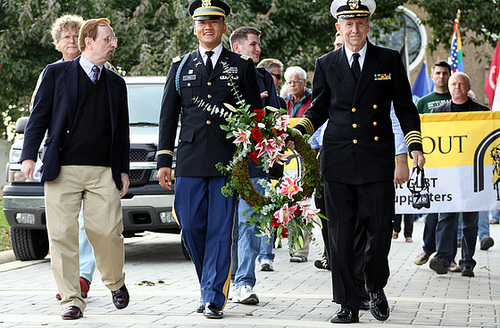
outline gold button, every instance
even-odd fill
[[[352,126],[353,128],[357,128],[357,124],[355,123],[353,123]]]
[[[353,142],[353,144],[357,144],[358,140],[357,142],[357,139],[354,139]]]
[[[66,133],[69,134],[70,132],[70,130],[67,130]]]
[[[209,93],[207,96],[208,99],[211,99],[212,97],[211,93],[210,95]]]
[[[378,123],[375,121],[373,123],[374,126],[377,126]]]
[[[377,109],[378,107],[375,103],[373,106],[373,109]]]
[[[212,82],[207,82],[207,85],[210,86],[212,85]]]
[[[376,135],[374,138],[375,141],[378,141],[379,139],[378,135],[377,137]]]
[[[209,121],[208,119],[206,122],[207,125],[210,125],[211,123],[210,119]]]
[[[190,87],[191,85],[191,83],[187,83],[187,86]]]
[[[356,112],[356,108],[352,108],[352,111],[353,113]]]

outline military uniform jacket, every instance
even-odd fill
[[[227,74],[224,70],[222,63],[226,63],[226,69],[233,75],[235,84],[246,103],[251,105],[252,109],[263,108],[256,78],[256,71],[252,60],[223,48],[217,63],[209,77],[201,56],[197,50],[187,55],[188,59],[175,58],[168,74],[163,96],[159,130],[159,144],[158,167],[172,167],[173,153],[179,119],[181,127],[178,143],[175,172],[176,176],[202,177],[221,176],[215,165],[220,162],[227,166],[236,149],[232,139],[226,139],[227,132],[222,130],[219,126],[227,124],[225,117],[233,113],[223,105],[227,102],[238,108],[237,101]],[[179,69],[184,60],[184,65]]]
[[[378,47],[368,43],[366,55],[358,83],[354,79],[343,47],[327,54],[317,60],[313,81],[313,102],[302,120],[295,127],[303,133],[311,134],[328,119],[330,119],[324,134],[323,149],[321,157],[321,165],[324,178],[328,181],[350,184],[361,184],[393,179],[395,162],[394,138],[390,116],[391,102],[393,102],[396,114],[400,122],[409,151],[422,150],[419,115],[413,102],[408,78],[398,52],[389,49]]]

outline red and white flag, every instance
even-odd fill
[[[500,39],[499,39],[492,59],[491,64],[486,81],[484,89],[485,93],[487,97],[490,102],[492,110],[500,110],[500,98],[499,93],[500,87],[498,81],[499,74],[500,68]]]

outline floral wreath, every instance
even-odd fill
[[[301,135],[289,127],[289,116],[284,109],[277,109],[269,106],[264,108],[251,111],[250,106],[245,104],[232,77],[232,70],[225,65],[223,72],[227,75],[237,102],[240,107],[236,108],[229,104],[223,104],[233,113],[225,120],[229,123],[220,127],[228,132],[227,138],[234,139],[237,149],[230,163],[225,166],[221,163],[217,163],[217,168],[224,174],[231,177],[230,182],[221,189],[224,195],[232,195],[235,189],[256,215],[252,215],[247,218],[247,222],[257,226],[261,233],[270,236],[276,230],[277,242],[282,238],[289,238],[289,245],[297,249],[302,247],[304,243],[304,232],[311,234],[314,224],[318,225],[319,210],[312,208],[311,197],[317,185],[319,178],[319,166],[315,153],[307,142],[308,136]],[[294,142],[296,152],[302,157],[301,174],[298,178],[283,177],[274,188],[266,179],[261,179],[257,182],[264,187],[266,196],[256,191],[250,179],[248,165],[250,161],[254,162],[267,173],[273,165],[284,165],[287,159],[285,154],[286,144],[290,141]]]

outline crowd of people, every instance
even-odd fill
[[[389,275],[388,256],[392,238],[398,239],[403,216],[405,242],[412,242],[413,214],[395,215],[395,187],[409,180],[409,166],[423,168],[424,163],[419,113],[489,110],[469,97],[470,79],[465,73],[453,73],[445,61],[437,61],[432,70],[435,91],[414,104],[403,64],[397,51],[373,45],[367,37],[376,4],[374,0],[333,0],[330,9],[337,31],[333,50],[317,60],[311,90],[308,86],[307,72],[299,66],[288,67],[283,73],[283,64],[275,58],[261,59],[261,32],[254,27],[238,27],[229,36],[231,51],[222,45],[222,40],[227,31],[226,19],[232,10],[223,0],[194,0],[188,7],[198,44],[195,51],[174,58],[166,80],[159,123],[158,180],[162,187],[171,189],[174,183],[173,160],[176,151],[174,212],[182,231],[182,238],[194,266],[200,286],[200,298],[196,311],[211,319],[221,319],[227,301],[254,305],[260,302],[255,290],[257,262],[261,271],[274,271],[273,236],[264,235],[246,219],[259,217],[243,199],[222,194],[221,189],[230,180],[215,167],[217,163],[229,164],[236,148],[219,126],[227,124],[224,117],[200,108],[192,99],[198,98],[222,110],[225,103],[239,106],[225,74],[231,70],[242,97],[252,110],[268,106],[286,109],[290,117],[301,119],[294,127],[295,133],[312,135],[308,142],[317,152],[322,174],[316,190],[316,205],[328,220],[322,220],[323,256],[313,264],[319,269],[332,271],[333,300],[341,306],[331,319],[331,323],[354,323],[359,321],[359,310],[369,310],[377,320],[388,320],[391,309],[384,291]],[[82,318],[95,267],[99,269],[104,283],[111,291],[113,304],[120,310],[128,306],[130,297],[125,285],[123,231],[120,199],[129,189],[129,156],[128,115],[125,83],[110,64],[118,44],[109,20],[104,18],[84,21],[80,16],[66,15],[57,20],[52,27],[53,42],[63,59],[47,66],[41,74],[33,95],[31,116],[26,128],[22,157],[22,171],[29,179],[33,177],[40,144],[47,133],[41,178],[44,183],[52,268],[62,309],[62,320]],[[475,262],[473,258],[479,226],[481,249],[489,249],[494,243],[487,230],[489,215],[475,212],[427,214],[425,220],[423,253],[414,260],[419,266],[430,260],[430,268],[440,274],[460,270],[463,276],[473,277]],[[248,175],[256,190],[265,193],[257,181],[282,175],[281,167],[272,167],[269,173],[251,162]],[[290,262],[303,263],[308,261],[310,238],[306,233],[303,247],[290,252]],[[462,257],[456,265],[457,240],[461,241]],[[277,94],[284,77],[286,93]],[[290,141],[287,145],[292,151],[296,145]],[[460,215],[463,228],[458,229]]]

